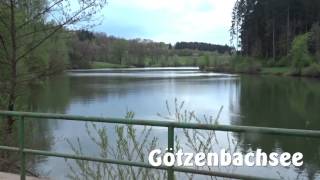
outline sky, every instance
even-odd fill
[[[231,14],[235,1],[236,0],[109,0],[107,6],[102,10],[103,20],[101,25],[94,27],[94,31],[99,32],[104,32],[108,35],[130,39],[138,38],[145,39],[150,39],[159,42],[173,43],[180,41],[193,42],[191,41],[204,42],[218,44],[229,44],[229,31],[231,23]]]

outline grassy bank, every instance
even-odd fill
[[[258,74],[268,75],[289,76],[317,77],[320,77],[320,64],[313,62],[315,63],[308,64],[302,67],[298,68],[293,65],[290,65],[289,60],[281,60],[274,62],[271,60],[242,56],[231,55],[227,54],[211,53],[204,53],[199,55],[179,56],[173,56],[166,59],[161,59],[156,63],[152,64],[145,60],[146,67],[168,67],[191,66],[198,66],[201,70],[205,71],[214,72],[229,73]],[[114,68],[124,68],[135,67],[137,66],[123,64],[123,65],[106,62],[97,62],[95,61],[91,63],[91,69]],[[287,64],[283,63],[286,62]]]
[[[180,51],[175,51],[176,54],[172,54],[167,56],[155,57],[151,58],[146,56],[146,57],[137,58],[133,57],[127,57],[122,61],[122,65],[107,60],[103,62],[101,61],[94,61],[87,65],[91,68],[117,68],[138,67],[178,67],[185,66],[189,67],[193,66],[203,67],[207,66],[207,67],[215,65],[211,63],[216,60],[221,61],[226,61],[232,57],[228,54],[220,54],[216,52],[202,51],[190,50],[186,51],[185,49]]]
[[[214,59],[214,62],[207,64],[201,68],[207,71],[224,72],[235,73],[258,74],[288,75],[292,76],[315,77],[320,78],[320,52],[318,47],[317,42],[320,42],[320,29],[316,32],[310,32],[296,36],[293,41],[290,49],[287,54],[280,57],[274,55],[272,59],[261,59],[256,57],[248,56],[242,56],[236,55],[224,60]],[[315,42],[315,38],[319,38],[319,40]]]
[[[305,65],[301,67],[297,67],[289,64],[283,65],[281,61],[270,63],[273,60],[258,59],[258,58],[239,56],[232,56],[227,59],[222,59],[216,58],[211,62],[207,65],[200,67],[204,71],[216,72],[231,73],[255,74],[271,75],[290,76],[313,77],[320,78],[320,64],[315,62]]]
[[[289,71],[290,73],[290,67],[263,67],[261,71],[261,74],[265,74],[278,75],[284,75],[288,74]]]
[[[105,62],[93,62],[91,63],[91,67],[92,69],[96,69],[111,68],[125,68],[134,67],[132,66],[124,65],[116,64]]]

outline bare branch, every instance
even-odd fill
[[[16,28],[18,29],[18,30],[22,28],[28,24],[32,22],[48,12],[54,7],[58,4],[62,2],[64,0],[60,0],[47,7],[42,11],[37,14],[33,17]]]
[[[42,70],[35,73],[30,73],[30,76],[31,74],[35,76],[32,76],[33,77],[23,79],[18,81],[18,83],[25,83],[27,84],[35,80],[50,76],[55,75],[61,72],[61,69],[59,68],[54,69],[50,68],[45,68],[47,69],[42,69]]]
[[[64,25],[60,25],[56,27],[57,28],[45,37],[32,47],[24,52],[22,55],[17,58],[17,61],[19,61],[25,57],[30,53],[40,46],[41,45],[47,40],[51,37],[62,28],[63,28]]]
[[[0,34],[0,43],[2,44],[5,54],[6,58],[9,59],[9,55],[7,47],[4,40],[3,36]]]
[[[3,4],[1,5],[5,5],[8,9],[10,6],[10,4],[5,2],[1,2]]]
[[[40,32],[43,32],[55,29],[57,27],[55,26],[53,27],[47,28],[35,30],[36,31],[29,32],[18,36],[17,39],[21,39],[32,35]]]
[[[1,14],[0,15],[0,21],[4,26],[7,30],[9,30],[9,26],[8,25],[4,20]]]
[[[4,61],[0,61],[0,64],[4,65],[8,65],[8,66],[12,64],[9,63]]]
[[[88,6],[81,9],[71,17],[67,20],[61,24],[56,26],[56,29],[55,29],[49,34],[37,43],[32,47],[24,52],[22,55],[17,58],[17,61],[21,60],[23,58],[29,54],[29,53],[33,51],[41,45],[47,40],[51,37],[57,32],[62,29],[65,25],[70,24],[71,24],[80,20],[79,18],[75,18],[78,16],[87,9],[91,7],[95,4],[94,3],[90,3],[92,4],[86,5]]]

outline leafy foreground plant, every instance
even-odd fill
[[[107,133],[109,130],[106,126],[98,128],[95,123],[86,124],[87,133],[90,138],[99,148],[99,153],[100,157],[121,160],[126,160],[147,163],[147,158],[148,152],[157,147],[158,142],[158,138],[151,136],[152,127],[144,126],[142,130],[137,133],[137,128],[131,125],[117,125],[114,127],[115,133],[111,138],[115,138],[115,142],[113,145]],[[164,179],[165,174],[158,170],[126,166],[116,165],[79,160],[75,160],[75,164],[68,163],[71,173],[67,175],[67,178],[76,180],[81,179],[91,180],[116,179],[153,179]],[[66,140],[75,154],[80,155],[84,154],[83,148],[78,137],[77,144],[73,144],[70,140]],[[125,118],[128,119],[133,119],[135,113],[131,112],[128,112]],[[140,133],[140,136],[136,135]]]
[[[148,155],[150,151],[159,147],[159,138],[153,136],[153,131],[152,127],[144,126],[120,125],[114,126],[114,129],[105,127],[98,127],[94,122],[86,125],[87,134],[90,138],[99,149],[99,153],[100,157],[114,159],[148,163]],[[83,179],[89,180],[112,179],[122,180],[127,179],[146,179],[150,180],[159,179],[166,179],[167,171],[142,168],[91,162],[77,159],[73,165],[70,161],[66,160],[68,164],[70,172],[66,177],[74,180]],[[185,152],[202,152],[206,154],[219,151],[222,148],[226,149],[226,152],[233,153],[240,151],[241,138],[236,139],[229,136],[229,133],[224,133],[225,137],[218,136],[225,141],[220,142],[215,131],[189,129],[176,129],[175,144],[174,151],[177,152],[180,148]],[[214,124],[218,125],[218,120],[223,108],[221,107],[216,116],[204,116],[201,119],[196,116],[194,111],[189,111],[184,108],[184,102],[179,102],[176,98],[172,109],[167,101],[166,104],[168,115],[157,114],[163,119],[189,123],[191,122],[196,123]],[[221,167],[219,166],[215,167],[205,166],[203,167],[191,167],[193,168],[214,171],[227,172],[231,173],[235,171],[236,166]],[[66,140],[76,155],[84,155],[84,150],[78,137],[77,143],[73,143],[69,140]],[[186,173],[179,173],[175,172],[175,179],[198,179],[197,175]],[[127,119],[133,119],[134,113],[129,111],[126,116]],[[222,178],[201,176],[201,179],[224,179]],[[114,130],[116,132],[110,137],[107,135]]]
[[[175,150],[183,149],[184,151],[193,152],[202,152],[206,154],[211,153],[223,148],[224,145],[220,144],[218,140],[217,135],[215,131],[202,130],[192,129],[182,129],[182,134],[184,135],[184,139],[181,135],[179,139],[177,135],[175,137]],[[165,119],[170,120],[187,123],[191,123],[208,124],[212,124],[219,125],[218,121],[220,117],[223,107],[221,107],[216,116],[209,116],[203,115],[203,118],[201,119],[197,117],[194,111],[189,111],[184,108],[184,102],[180,102],[176,98],[172,109],[167,101],[166,104],[168,115],[163,117],[161,114],[157,114]],[[229,133],[225,133],[227,134],[227,144],[228,148],[226,148],[226,152],[232,153],[236,152],[238,147],[239,141],[234,140],[229,137]],[[234,171],[234,167],[212,167],[208,166],[198,167],[196,166],[192,168],[198,169],[222,171],[226,172],[230,172]],[[194,179],[196,174],[181,173],[182,175],[181,179]],[[217,177],[205,177],[208,179],[218,179]],[[171,109],[175,110],[171,113]],[[183,144],[181,139],[183,139]],[[219,178],[220,179],[224,178]]]

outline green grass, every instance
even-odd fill
[[[284,75],[289,72],[290,72],[290,67],[265,67],[263,68],[262,69],[261,74],[265,74],[280,75]]]
[[[127,68],[132,66],[124,65],[116,64],[105,62],[100,62],[94,61],[96,62],[92,62],[91,67],[92,69],[96,69],[109,68]]]

